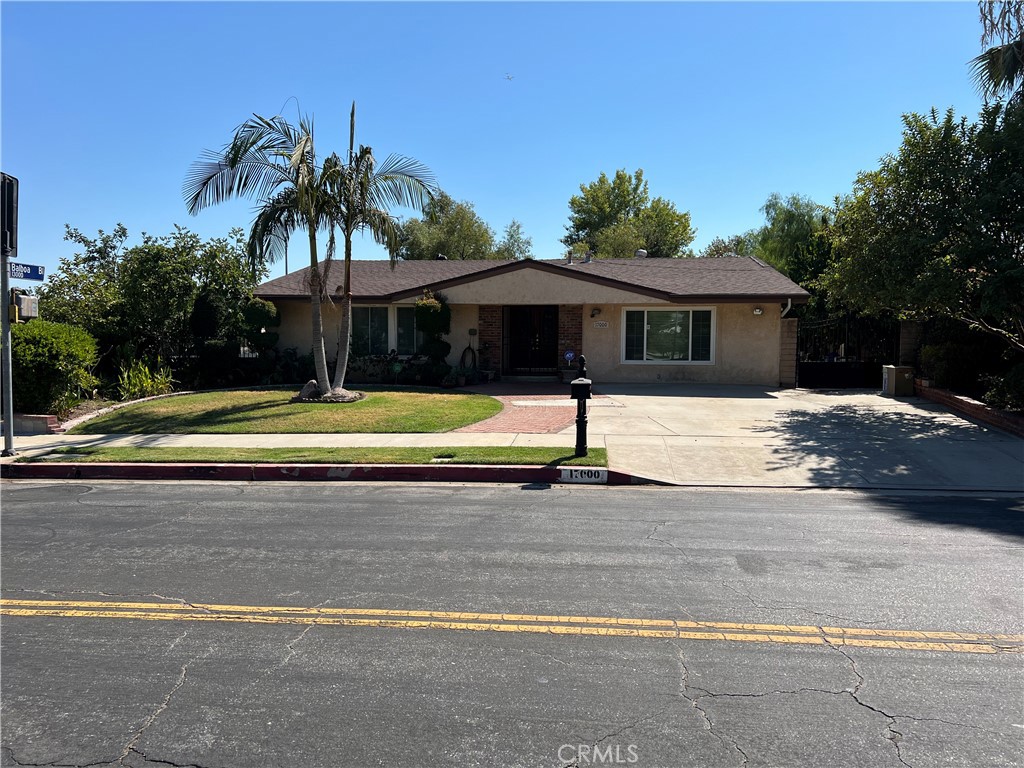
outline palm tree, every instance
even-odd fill
[[[352,289],[351,280],[352,240],[354,233],[368,231],[377,243],[386,246],[393,266],[398,257],[400,248],[400,222],[388,211],[392,206],[409,207],[421,212],[438,192],[431,171],[416,160],[399,155],[391,155],[378,167],[370,147],[360,145],[357,152],[355,148],[355,102],[351,108],[348,159],[344,164],[333,154],[325,164],[326,184],[340,211],[336,221],[344,239],[344,276],[342,284],[341,323],[336,371],[330,395],[332,399],[350,399],[351,395],[344,388],[351,335]],[[326,174],[328,165],[339,172]]]
[[[329,177],[338,172],[328,161],[321,167],[317,165],[312,121],[303,116],[295,127],[280,116],[267,118],[256,115],[237,128],[233,138],[220,153],[208,151],[191,166],[182,188],[189,213],[193,215],[206,208],[233,198],[255,198],[258,202],[257,213],[251,227],[247,248],[251,265],[276,261],[286,250],[290,235],[301,228],[307,230],[310,252],[309,288],[311,297],[313,353],[317,384],[323,394],[330,390],[325,351],[321,308],[326,276],[334,250],[334,229],[338,221],[339,208],[327,185]],[[328,236],[327,257],[321,270],[317,250],[317,232],[326,232]]]
[[[981,40],[982,46],[991,46],[970,62],[972,76],[985,99],[1007,95],[1011,102],[1024,99],[1024,2],[1020,0],[980,0],[979,7],[983,32]]]

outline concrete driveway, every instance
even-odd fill
[[[1024,492],[1024,440],[956,416],[940,405],[918,398],[891,398],[864,391],[773,390],[764,388],[693,385],[606,385],[595,387],[612,401],[590,409],[589,430],[592,446],[604,441],[612,468],[669,482],[713,486],[856,487],[999,490]]]

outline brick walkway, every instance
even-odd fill
[[[512,402],[528,400],[565,400],[566,396],[562,395],[505,395],[496,397],[503,405],[503,411],[488,419],[456,430],[456,432],[485,433],[557,433],[573,424],[576,416],[575,406],[515,406]]]

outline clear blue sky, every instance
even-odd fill
[[[2,169],[20,179],[19,260],[53,268],[74,249],[62,239],[65,222],[89,234],[124,222],[136,242],[141,231],[160,236],[181,223],[204,237],[222,236],[252,219],[250,202],[229,203],[189,217],[180,187],[188,166],[204,148],[219,149],[250,113],[295,115],[295,101],[315,118],[319,154],[346,147],[348,107],[357,101],[357,141],[372,146],[379,158],[396,151],[426,163],[453,198],[470,201],[498,234],[512,218],[520,220],[540,259],[561,256],[568,198],[603,171],[643,168],[653,196],[664,196],[692,215],[697,247],[761,224],[759,209],[770,193],[801,193],[825,204],[850,189],[856,174],[899,146],[902,113],[950,107],[974,119],[981,104],[969,81],[966,62],[980,51],[977,3],[369,3],[22,3],[2,2]],[[356,258],[385,258],[384,251],[368,240],[356,244]],[[309,260],[297,246],[290,254],[291,270]]]

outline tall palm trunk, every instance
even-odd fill
[[[315,226],[310,225],[309,230],[310,252],[310,293],[312,309],[312,351],[317,381],[321,394],[326,394],[329,390],[329,377],[326,359],[321,306],[321,278],[317,255]]]
[[[351,338],[352,293],[351,288],[351,261],[352,251],[351,238],[346,230],[345,237],[344,270],[343,295],[341,306],[341,318],[339,332],[339,349],[332,392],[339,393],[343,392],[347,369]]]

